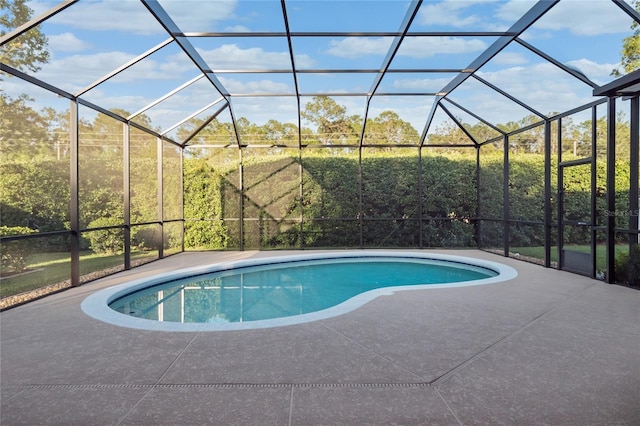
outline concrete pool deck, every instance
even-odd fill
[[[433,251],[501,262],[519,271],[515,280],[481,286],[408,291],[380,297],[349,313],[315,322],[268,329],[213,332],[174,332],[134,330],[101,322],[84,314],[79,305],[89,295],[106,287],[147,276],[206,263],[301,252],[187,252],[89,283],[0,313],[0,425],[311,425],[409,424],[456,425],[487,424],[524,425],[639,425],[640,417],[640,291],[614,285],[475,250],[446,251]]]

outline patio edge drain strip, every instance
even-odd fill
[[[25,390],[30,389],[126,389],[135,388],[142,389],[165,388],[418,388],[431,387],[432,385],[426,382],[410,382],[406,383],[214,383],[208,384],[204,383],[186,384],[36,384],[14,385],[1,386],[4,390],[17,389]]]

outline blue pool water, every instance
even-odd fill
[[[373,290],[385,288],[466,282],[498,276],[497,272],[489,268],[454,262],[421,258],[383,257],[355,257],[338,259],[302,260],[255,266],[243,267],[183,278],[145,288],[117,298],[108,304],[111,308],[120,313],[149,320],[180,323],[236,323],[267,320],[302,315],[320,311],[336,306],[356,296]]]
[[[354,310],[378,297],[405,291],[484,285],[508,281],[517,276],[517,271],[507,265],[486,260],[449,254],[414,251],[382,250],[346,250],[338,251],[249,256],[243,259],[194,266],[184,269],[168,270],[149,276],[102,289],[89,295],[80,305],[84,313],[96,319],[114,325],[145,330],[177,332],[195,332],[255,329],[305,323],[338,316]]]

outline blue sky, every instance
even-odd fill
[[[46,22],[42,28],[48,38],[51,59],[35,76],[73,93],[167,39],[168,35],[140,2],[133,0],[108,0],[104,1],[81,1]],[[523,34],[522,39],[568,65],[581,71],[598,85],[612,81],[611,70],[618,66],[621,40],[632,33],[630,26],[633,20],[608,0],[563,0]],[[295,90],[293,75],[284,73],[232,73],[233,70],[291,70],[291,62],[286,37],[253,38],[241,37],[194,38],[190,41],[213,70],[228,71],[217,76],[219,80],[231,94],[294,94]],[[542,113],[567,110],[591,101],[591,88],[518,44],[512,44],[481,69],[478,75],[527,103]],[[200,74],[176,44],[172,43],[116,77],[86,93],[85,98],[106,108],[121,108],[134,112]],[[409,2],[398,0],[382,1],[320,1],[290,0],[286,3],[291,32],[396,32],[404,19]],[[285,32],[280,0],[182,1],[160,0],[161,4],[184,32]],[[533,5],[535,1],[450,0],[423,2],[409,32],[505,31]],[[393,38],[379,36],[326,37],[294,37],[292,41],[296,66],[300,70],[327,69],[380,69]],[[496,37],[466,36],[416,37],[410,34],[403,42],[389,68],[406,70],[465,68],[494,41]],[[147,112],[156,124],[165,129],[190,114],[216,101],[220,96],[205,79],[200,79],[186,90]],[[470,79],[449,96],[495,123],[516,120],[524,113],[510,102],[503,102],[475,80]],[[294,97],[245,98],[232,96],[235,114],[261,124],[270,118],[297,123],[296,102]],[[369,92],[376,73],[307,74],[298,74],[299,89],[306,93],[349,92]],[[437,92],[456,74],[410,72],[387,74],[377,91],[386,93]],[[375,116],[385,109],[392,109],[421,131],[434,97],[397,97],[372,98],[370,115]],[[351,114],[364,115],[366,96],[334,97]],[[54,6],[54,2],[29,2],[37,15]],[[7,92],[23,92],[26,88],[13,80],[5,82]],[[200,115],[205,118],[216,106]]]

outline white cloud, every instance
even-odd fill
[[[415,99],[406,97],[398,98],[386,98],[382,97],[385,101],[384,106],[380,105],[372,105],[369,109],[369,118],[374,118],[378,116],[384,111],[391,110],[397,113],[401,119],[408,122],[420,133],[424,127],[433,102],[435,101],[435,97],[422,97]]]
[[[234,44],[226,44],[212,50],[197,49],[199,53],[212,69],[291,69],[291,61],[289,52],[270,52],[260,48],[253,48],[243,49]],[[314,61],[308,55],[296,55],[295,58],[297,67],[310,67],[314,65]]]
[[[54,84],[63,89],[73,93],[132,59],[135,56],[124,52],[110,52],[90,55],[74,55],[52,60],[43,66],[37,77],[48,83]]]
[[[615,64],[608,63],[602,64],[597,63],[588,59],[584,58],[567,62],[568,65],[577,69],[587,76],[598,85],[602,85],[608,83],[612,78],[610,74],[612,70],[617,68],[621,65],[619,63]]]
[[[437,78],[431,79],[427,78],[401,79],[401,78],[394,81],[392,85],[394,89],[406,91],[425,92],[439,92],[452,78]]]
[[[514,23],[524,15],[537,1],[535,0],[511,0],[499,6],[495,14],[496,17],[504,21]]]
[[[235,79],[222,76],[218,76],[219,80],[229,93],[234,94],[250,94],[257,93],[261,94],[268,93],[294,93],[294,88],[285,83],[276,82],[266,79],[258,80],[256,81],[242,82]]]
[[[419,12],[419,22],[425,25],[432,26],[446,26],[458,28],[464,28],[482,22],[482,18],[475,15],[470,15],[464,16],[465,9],[483,3],[493,2],[496,0],[477,0],[473,2],[468,2],[453,0],[448,0],[437,3],[424,3]]]
[[[125,0],[118,1],[108,0],[99,1],[77,2],[52,18],[51,22],[74,28],[95,31],[120,31],[135,34],[149,34],[164,33],[164,29],[143,4],[137,1]],[[169,14],[177,25],[184,31],[215,31],[218,22],[232,17],[237,4],[237,0],[218,0],[211,2],[192,2],[191,7],[185,7],[185,1],[169,0],[162,0],[161,5]],[[34,15],[44,12],[55,4],[46,2],[34,2],[29,4],[35,12]]]
[[[121,31],[136,34],[147,34],[160,33],[164,31],[162,27],[141,3],[130,1],[94,1],[92,2],[81,2],[74,4],[51,18],[50,22],[65,26],[69,28],[74,28],[95,31]]]
[[[31,8],[33,12],[33,17],[36,17],[46,12],[50,9],[54,7],[58,2],[35,1],[28,1],[27,6]]]
[[[56,52],[60,51],[69,52],[76,52],[85,50],[90,48],[91,44],[82,40],[78,38],[73,34],[69,32],[66,32],[61,34],[48,36],[48,46],[50,51]]]
[[[392,43],[392,38],[388,38],[382,37],[378,38],[358,37],[351,37],[340,40],[331,40],[329,49],[325,52],[334,56],[352,59],[372,55],[385,55]]]
[[[61,88],[72,93],[77,91],[133,59],[135,55],[123,52],[113,51],[87,55],[72,55],[62,58],[53,60],[43,66],[37,77],[45,82],[56,85]],[[181,57],[179,58],[169,58],[165,61],[159,62],[147,58],[114,77],[120,83],[130,83],[138,81],[142,82],[152,80],[183,79],[184,72],[193,71],[193,66]]]
[[[398,53],[399,56],[408,56],[414,58],[424,58],[439,54],[456,54],[478,52],[485,50],[487,46],[485,42],[479,39],[466,39],[458,37],[406,37],[403,41]]]
[[[234,17],[234,11],[239,1],[233,0],[197,1],[171,0],[160,0],[161,4],[173,19],[176,24],[185,32],[194,31],[214,31],[216,28],[216,23]]]
[[[631,18],[623,12],[613,2],[603,1],[565,0],[558,3],[533,25],[535,29],[558,30],[569,30],[573,35],[586,36],[592,36],[606,34],[626,33],[630,31]]]
[[[223,29],[223,31],[228,32],[251,32],[251,31],[248,27],[241,25],[234,25],[232,26],[228,26]]]
[[[106,108],[118,108],[123,109],[131,113],[139,109],[141,105],[148,105],[153,99],[144,96],[128,95],[113,95],[98,88],[91,91],[91,96],[87,96],[87,100]]]
[[[514,52],[505,52],[501,52],[492,59],[492,64],[511,65],[517,65],[526,64],[528,61],[526,57],[522,54]]]
[[[166,129],[190,115],[219,97],[219,95],[211,85],[204,84],[192,90],[187,94],[178,93],[143,113],[150,118],[153,126],[162,129]],[[86,98],[91,102],[106,108],[120,108],[132,113],[155,100],[159,96],[137,95],[112,94],[113,92],[98,87],[87,94]],[[213,109],[209,109],[203,115],[210,114]],[[223,104],[219,103],[212,108],[218,107]],[[84,108],[81,110],[86,110],[89,108]]]
[[[543,114],[565,111],[585,104],[595,99],[591,95],[591,89],[559,68],[549,63],[539,63],[528,67],[521,66],[513,67],[494,72],[479,72],[478,75]],[[484,87],[479,82],[474,84],[472,78],[469,84],[465,83],[452,93],[453,99],[463,96],[466,92],[471,97],[465,98],[463,105],[494,123],[500,123],[519,120],[530,113],[500,95]],[[475,91],[472,87],[483,87],[483,90]]]
[[[285,98],[287,99],[268,97],[270,98],[238,98],[232,99],[233,110],[237,118],[244,117],[250,121],[259,125],[263,125],[271,119],[274,119],[283,123],[292,123],[297,125],[297,116],[298,112],[296,98]]]

